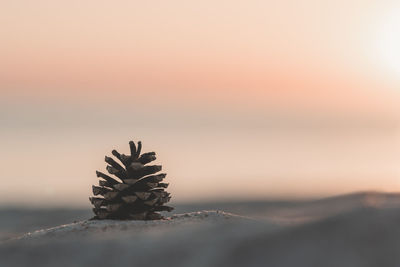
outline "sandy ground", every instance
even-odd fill
[[[343,196],[317,201],[311,201],[289,206],[276,204],[269,207],[263,216],[240,216],[220,211],[204,211],[180,214],[176,214],[165,220],[159,221],[83,221],[28,233],[0,244],[0,266],[278,266],[298,266],[302,267],[319,266],[357,267],[362,266],[400,266],[400,197],[396,195],[369,193]]]

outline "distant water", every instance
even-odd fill
[[[91,193],[91,185],[99,183],[94,170],[105,171],[104,155],[109,155],[114,148],[125,153],[129,152],[128,141],[132,139],[143,141],[143,152],[155,151],[158,157],[156,163],[163,165],[163,170],[168,174],[166,182],[170,183],[168,190],[172,195],[174,201],[185,202],[189,201],[231,199],[259,199],[283,197],[319,197],[361,190],[378,190],[382,191],[399,190],[400,167],[398,163],[400,156],[400,133],[394,122],[352,119],[332,121],[321,118],[284,119],[273,116],[254,115],[242,117],[229,114],[218,116],[214,114],[191,116],[179,113],[172,115],[156,113],[152,118],[142,118],[129,111],[124,116],[120,114],[96,113],[90,115],[76,112],[67,122],[56,117],[45,119],[53,114],[46,110],[25,123],[22,119],[10,117],[7,121],[9,127],[1,130],[0,147],[0,160],[5,167],[1,171],[0,203],[35,206],[39,207],[53,205],[67,207],[80,207],[88,203],[88,197]]]

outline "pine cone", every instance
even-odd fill
[[[156,159],[155,152],[144,153],[140,156],[142,144],[139,140],[137,148],[134,142],[129,141],[131,155],[125,155],[113,150],[112,153],[122,164],[122,166],[111,157],[105,157],[105,162],[109,164],[106,168],[109,174],[116,176],[116,179],[96,170],[96,176],[102,178],[99,182],[99,186],[92,186],[94,196],[100,195],[103,197],[90,197],[89,200],[94,206],[93,210],[96,215],[93,219],[150,220],[155,220],[164,218],[157,212],[164,211],[170,212],[174,208],[163,205],[171,199],[170,194],[164,190],[169,184],[160,182],[166,177],[165,173],[155,174],[163,168],[159,165],[145,165]]]

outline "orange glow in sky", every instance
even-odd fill
[[[224,168],[212,165],[210,172],[199,172],[193,176],[210,185],[220,175],[222,183],[228,179],[238,179],[244,175],[259,183],[266,176],[268,186],[261,186],[255,195],[262,198],[264,190],[289,195],[327,194],[361,189],[398,190],[399,169],[396,164],[399,155],[400,45],[400,4],[390,0],[318,0],[185,1],[181,0],[159,1],[97,1],[2,0],[0,4],[0,108],[2,123],[3,161],[15,167],[19,157],[26,158],[30,169],[35,169],[44,182],[35,185],[41,188],[51,184],[47,192],[63,192],[63,175],[55,182],[51,173],[64,164],[75,165],[69,147],[87,144],[79,160],[95,169],[99,164],[92,159],[102,157],[103,150],[116,142],[122,145],[131,138],[142,138],[160,146],[176,174],[177,192],[184,199],[199,199],[203,194],[190,191],[192,181],[183,178],[210,151],[196,145],[189,149],[191,141],[206,140],[221,150],[219,157],[227,157],[221,164],[244,167],[224,174]],[[260,172],[251,174],[252,159],[243,157],[239,163],[232,153],[237,138],[251,139],[250,149],[243,148],[242,153],[254,153],[259,156]],[[169,142],[185,143],[175,150],[195,158],[180,168]],[[27,179],[28,173],[9,172],[3,174],[11,188],[18,188],[21,178]],[[240,186],[248,191],[242,197],[250,196],[253,189],[243,185],[229,187],[229,197],[238,196]],[[67,154],[58,161],[38,148],[55,152],[56,146]],[[75,178],[83,189],[92,181],[89,172]],[[21,147],[25,138],[38,140],[28,153]],[[53,162],[48,171],[38,170],[44,163],[39,158]],[[307,186],[295,188],[289,186],[296,179],[302,180]],[[280,155],[268,154],[269,146],[281,151]],[[342,154],[353,155],[354,162],[342,158]],[[304,167],[291,166],[303,158]],[[308,189],[313,182],[317,184],[315,193]],[[76,168],[83,172],[87,167],[83,163]],[[55,140],[63,140],[64,146],[58,147]],[[337,145],[323,149],[328,142]],[[87,194],[79,190],[78,199]],[[369,177],[367,182],[359,182],[363,177]],[[387,181],[382,187],[379,178]],[[273,177],[280,177],[273,184]],[[339,184],[336,177],[343,177]]]
[[[184,1],[160,1],[149,3],[138,1],[40,1],[2,1],[0,14],[2,19],[1,36],[0,86],[8,93],[34,91],[47,95],[46,90],[76,91],[80,92],[102,90],[133,91],[143,95],[148,90],[168,90],[185,95],[197,94],[199,90],[214,91],[222,95],[232,90],[242,98],[241,91],[255,92],[255,97],[284,94],[305,88],[310,91],[299,102],[319,91],[332,91],[365,90],[378,87],[382,90],[399,86],[398,73],[384,77],[377,74],[395,64],[399,57],[394,53],[399,32],[391,32],[400,28],[399,21],[396,17],[395,3],[390,1],[262,1],[202,1],[197,3]],[[382,54],[382,50],[393,55],[393,61],[384,66],[377,62],[377,57],[389,57]],[[380,46],[374,47],[380,33],[387,37]],[[385,22],[387,12],[392,10],[391,15]]]

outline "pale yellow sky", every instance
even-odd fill
[[[0,2],[0,147],[1,175],[0,202],[5,203],[71,205],[88,205],[91,184],[97,182],[93,170],[104,168],[103,156],[115,147],[124,150],[129,139],[142,140],[146,148],[157,151],[171,178],[171,190],[177,201],[193,201],[202,199],[318,196],[362,190],[399,191],[400,172],[398,161],[400,154],[399,112],[400,90],[400,6],[396,1],[349,0],[217,1],[84,1],[6,0]]]
[[[199,90],[216,92],[217,96],[233,90],[240,99],[243,91],[258,98],[273,95],[290,95],[292,91],[305,89],[310,91],[297,101],[304,101],[321,91],[358,91],[379,90],[384,91],[399,87],[399,73],[387,69],[379,60],[382,47],[376,41],[387,26],[385,16],[400,8],[396,1],[316,1],[312,0],[300,1],[289,0],[281,1],[159,1],[149,3],[142,1],[2,1],[0,12],[3,27],[0,28],[1,38],[0,86],[8,94],[35,92],[45,97],[72,92],[87,96],[99,92],[119,91],[122,96],[128,91],[147,96],[147,90],[166,91],[172,95],[196,96]],[[388,21],[395,24],[400,21]]]

